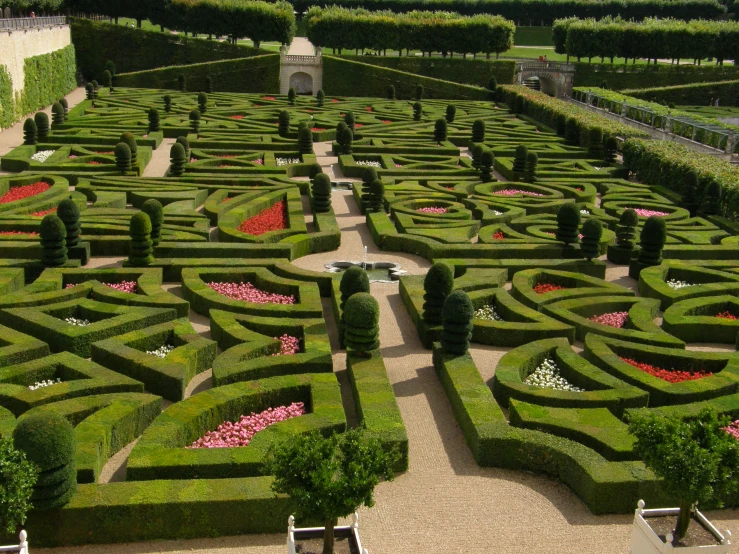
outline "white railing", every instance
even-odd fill
[[[556,62],[548,62],[533,61],[529,62],[518,62],[516,68],[516,73],[531,71],[540,71],[571,72],[575,72],[575,65],[570,63]]]
[[[28,543],[27,538],[27,534],[25,530],[21,530],[19,535],[20,543],[17,545],[0,546],[0,552],[10,552],[16,554],[29,554]]]
[[[10,31],[15,30],[20,30],[43,27],[50,26],[63,25],[67,25],[67,18],[64,16],[52,16],[50,17],[18,18],[4,19],[0,19],[0,30],[6,30]]]

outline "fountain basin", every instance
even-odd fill
[[[325,265],[326,271],[332,273],[341,273],[350,267],[355,266],[362,267],[368,274],[370,282],[390,283],[398,281],[401,275],[405,275],[406,271],[401,269],[399,264],[391,262],[381,262],[337,261]]]

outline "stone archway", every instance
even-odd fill
[[[529,62],[521,62],[517,63],[515,82],[523,83],[527,80],[535,77],[539,79],[542,92],[556,97],[569,96],[572,91],[574,83],[575,65],[555,62],[541,62],[533,61]]]
[[[298,94],[313,94],[313,77],[306,72],[298,71],[289,76],[289,87],[295,89]]]

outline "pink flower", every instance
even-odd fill
[[[299,338],[285,334],[278,338],[274,336],[275,340],[281,340],[281,349],[279,353],[272,354],[272,356],[291,355],[299,353],[300,349],[300,342]]]
[[[628,312],[615,312],[592,316],[589,319],[594,322],[603,325],[610,326],[616,328],[623,328],[628,318]]]
[[[421,213],[436,214],[444,214],[448,212],[448,209],[443,207],[425,207],[417,209],[417,212]]]
[[[661,217],[669,215],[669,212],[664,212],[646,209],[639,208],[634,209],[638,216],[645,217],[649,217],[654,216]]]
[[[512,196],[520,194],[524,195],[535,196],[545,196],[542,194],[528,191],[517,189],[501,189],[503,190],[494,191],[494,195]]]
[[[218,293],[232,299],[247,302],[262,304],[294,304],[296,300],[293,295],[283,295],[275,293],[271,293],[260,289],[248,282],[234,283],[212,282],[207,284],[207,286]]]
[[[728,426],[722,429],[725,431],[736,439],[739,440],[739,420],[737,420],[733,422]]]

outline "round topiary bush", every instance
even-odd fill
[[[200,127],[201,114],[199,110],[195,109],[189,112],[189,117],[190,123],[192,130],[195,134],[199,133]]]
[[[66,228],[64,223],[58,215],[54,214],[48,214],[42,220],[39,231],[42,250],[42,263],[48,267],[57,267],[65,264],[69,258],[67,256],[68,252],[66,245]]]
[[[289,104],[291,105],[295,105],[296,98],[297,94],[295,88],[291,87],[290,87],[287,95]]]
[[[361,190],[362,191],[361,198],[364,206],[367,207],[369,202],[370,184],[374,181],[378,179],[378,175],[376,169],[373,167],[366,167],[363,171],[362,177],[362,181]]]
[[[131,165],[135,168],[138,164],[138,151],[136,139],[131,132],[125,132],[121,134],[119,141],[126,143],[129,147],[131,154]]]
[[[452,104],[448,104],[446,108],[446,122],[449,123],[453,123],[456,115],[456,106]]]
[[[563,114],[558,114],[555,121],[555,124],[557,135],[561,136],[565,136],[566,128],[567,116]]]
[[[434,140],[439,144],[447,139],[447,122],[444,118],[440,118],[436,120],[434,128]]]
[[[66,121],[68,118],[69,107],[68,106],[68,101],[63,96],[59,101],[59,102],[62,106],[64,109],[64,117]]]
[[[24,144],[29,145],[33,145],[37,144],[38,138],[37,127],[35,121],[31,118],[27,118],[24,123],[23,127],[24,137]]]
[[[369,211],[377,213],[378,212],[384,211],[384,184],[378,178],[370,183],[369,188],[369,194],[368,207]]]
[[[317,107],[323,107],[325,102],[325,94],[322,89],[317,92],[316,99]]]
[[[493,152],[489,149],[485,148],[481,154],[480,163],[481,178],[483,182],[490,182],[494,179],[492,174],[494,165],[494,157]]]
[[[301,154],[313,154],[313,139],[311,130],[307,126],[299,128],[298,134],[298,149]]]
[[[690,211],[691,216],[694,216],[699,204],[699,174],[694,170],[686,173],[683,180],[682,197],[682,203],[684,207]]]
[[[313,202],[313,208],[316,213],[325,213],[331,211],[331,182],[329,176],[324,173],[318,173],[314,178],[311,187]]]
[[[90,82],[85,85],[85,89],[86,99],[89,100],[94,100],[95,94],[94,88],[93,84]]]
[[[130,234],[131,240],[130,244],[129,261],[130,265],[135,266],[147,266],[154,261],[151,236],[152,226],[151,221],[148,215],[142,211],[135,214],[131,217],[130,224]]]
[[[526,163],[528,152],[528,148],[524,145],[518,145],[515,151],[513,167],[513,171],[521,176],[525,173],[526,169]]]
[[[472,139],[471,139],[473,143],[482,143],[485,139],[486,126],[484,120],[478,119],[473,122],[472,129]]]
[[[309,166],[309,177],[312,183],[315,178],[318,174],[322,173],[322,169],[321,165],[317,163],[314,163]]]
[[[103,73],[103,86],[110,89],[112,92],[113,88],[113,78],[112,74],[109,70],[105,69]]]
[[[423,85],[417,85],[415,89],[415,100],[419,101],[423,99],[424,95],[424,89]]]
[[[596,127],[590,129],[588,137],[588,150],[591,156],[596,159],[603,159],[605,155],[603,132],[601,128]]]
[[[473,326],[474,308],[471,301],[465,292],[461,290],[450,292],[445,301],[442,310],[442,321],[441,344],[444,350],[448,353],[456,355],[462,355],[468,352]]]
[[[394,85],[388,85],[386,88],[386,98],[390,100],[395,100],[396,98],[396,90]]]
[[[206,113],[207,111],[208,95],[204,92],[200,92],[197,97],[198,101],[198,111],[202,114]]]
[[[185,164],[187,159],[185,150],[182,144],[178,142],[172,145],[170,152],[170,161],[171,163],[168,175],[178,177],[184,173]]]
[[[526,158],[526,180],[530,182],[534,182],[536,180],[536,176],[538,163],[538,156],[536,152],[528,152]]]
[[[616,242],[617,246],[623,249],[629,250],[633,249],[635,236],[635,231],[638,224],[638,215],[634,209],[630,208],[623,211],[616,227]]]
[[[478,169],[481,167],[482,155],[485,149],[482,144],[476,144],[471,148],[472,164],[473,168]]]
[[[340,148],[342,154],[352,154],[353,133],[352,129],[345,125],[337,134],[337,143],[339,144]]]
[[[612,136],[608,136],[605,140],[604,148],[603,159],[606,163],[611,164],[615,163],[617,158],[618,146],[618,142],[617,138]]]
[[[339,288],[341,293],[340,302],[340,309],[342,312],[342,322],[344,318],[343,314],[347,300],[353,295],[359,293],[368,293],[370,290],[370,282],[367,272],[362,268],[358,266],[350,266],[342,275]]]
[[[640,244],[641,248],[638,260],[641,264],[650,266],[662,264],[662,250],[666,241],[666,228],[665,221],[660,217],[656,216],[652,216],[647,219],[642,228],[640,236]]]
[[[278,134],[283,137],[287,136],[289,131],[290,123],[290,113],[286,110],[281,110],[278,116]]]
[[[175,142],[182,145],[185,151],[185,159],[187,163],[190,159],[190,149],[189,142],[186,136],[178,136]]]
[[[181,93],[186,91],[186,78],[184,74],[180,74],[177,79],[178,85],[178,89]]]
[[[355,129],[355,117],[351,111],[347,111],[344,117],[344,122],[346,123],[347,127],[351,129],[353,133]]]
[[[117,170],[123,174],[130,172],[132,168],[131,158],[132,156],[130,148],[126,142],[119,142],[114,149],[114,153]]]
[[[75,460],[76,440],[73,426],[63,416],[51,411],[39,411],[20,418],[13,432],[13,441],[16,448],[25,453],[27,459],[37,465],[40,471],[30,499],[36,510],[48,510],[65,505],[71,498],[77,487]]]
[[[172,99],[171,95],[167,94],[163,96],[164,106],[165,112],[169,113],[171,111],[172,103]]]
[[[715,180],[711,180],[706,188],[702,211],[704,215],[720,215],[721,211],[722,191],[721,184]],[[39,134],[39,138],[41,138],[40,133]]]
[[[423,110],[423,106],[421,102],[415,102],[413,105],[413,117],[415,121],[420,121],[422,117]]]
[[[581,218],[579,207],[573,203],[565,203],[559,209],[557,215],[557,220],[556,239],[567,244],[577,243],[580,237],[578,237]]]
[[[149,125],[148,127],[149,133],[156,132],[160,130],[160,117],[158,109],[153,107],[148,110],[148,117]]]
[[[141,210],[148,215],[151,223],[151,235],[152,245],[155,246],[159,244],[161,240],[161,231],[163,223],[163,207],[160,201],[156,199],[147,199],[142,205]]]
[[[366,292],[359,292],[349,297],[345,304],[344,317],[344,342],[349,352],[360,356],[369,356],[372,351],[379,348],[379,306],[376,299],[370,294]]]
[[[442,262],[436,262],[429,270],[424,280],[424,292],[423,317],[425,321],[431,325],[437,325],[442,323],[442,310],[446,299],[452,291],[454,283],[454,269],[449,265]]]
[[[580,131],[579,126],[577,121],[574,117],[570,117],[566,119],[565,130],[565,140],[566,144],[575,146],[579,145],[579,141]]]
[[[590,261],[594,258],[598,258],[600,254],[599,250],[599,246],[602,235],[602,224],[599,219],[591,218],[584,222],[582,229],[581,251],[585,258]]]
[[[51,111],[52,113],[52,125],[57,126],[63,124],[65,120],[65,111],[62,105],[58,101],[52,105]]]
[[[61,201],[58,205],[57,214],[64,224],[66,231],[66,244],[67,248],[73,247],[78,245],[81,239],[80,211],[78,205],[72,199],[68,198]]]
[[[45,141],[47,139],[50,129],[49,116],[44,112],[37,112],[34,117],[34,120],[36,124],[37,130],[38,141],[41,142]]]
[[[211,76],[207,75],[206,74],[205,81],[205,92],[209,94],[213,92],[213,80]]]

